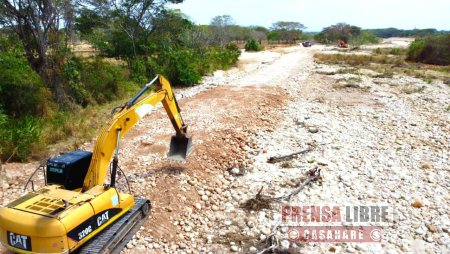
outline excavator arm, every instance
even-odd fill
[[[112,157],[113,159],[113,169],[111,183],[113,187],[115,176],[115,167],[117,167],[118,154],[118,150],[120,146],[120,141],[127,132],[156,106],[157,103],[162,102],[163,106],[167,113],[177,134],[172,137],[168,157],[174,160],[184,161],[190,151],[191,145],[191,139],[187,135],[187,126],[182,119],[178,105],[169,81],[159,74],[151,82],[147,84],[130,100],[123,106],[119,107],[119,110],[114,110],[112,117],[106,125],[100,132],[93,151],[92,159],[83,184],[83,191],[86,191],[97,185],[103,185]],[[156,88],[152,92],[141,99],[144,94],[153,87],[156,82]]]

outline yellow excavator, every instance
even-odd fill
[[[135,197],[131,194],[120,192],[116,186],[116,178],[118,171],[120,141],[124,135],[158,103],[162,103],[177,134],[172,136],[168,156],[171,160],[184,161],[191,150],[192,140],[187,134],[187,126],[182,119],[178,105],[170,84],[163,76],[158,75],[141,89],[133,98],[123,105],[114,109],[111,118],[99,134],[93,152],[77,150],[49,159],[44,167],[45,179],[45,187],[30,192],[0,209],[0,242],[15,253],[118,253],[131,238],[146,219],[151,209],[150,200]],[[148,95],[144,96],[147,91],[151,91]]]

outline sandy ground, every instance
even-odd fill
[[[314,64],[313,53],[333,49],[315,45],[309,49],[298,46],[242,55],[238,66],[228,71],[219,71],[203,79],[203,86],[176,90],[183,114],[193,138],[194,148],[187,163],[181,164],[167,161],[165,157],[173,130],[161,107],[149,115],[124,138],[120,156],[120,164],[131,183],[133,194],[151,199],[154,208],[149,219],[123,251],[125,253],[256,253],[270,246],[266,240],[270,235],[276,236],[275,249],[294,252],[352,252],[397,253],[426,250],[430,253],[444,253],[450,251],[449,189],[450,185],[449,163],[450,117],[446,109],[450,104],[449,87],[437,81],[431,84],[409,77],[378,78],[376,73],[365,71],[359,74],[326,75],[335,72],[341,67]],[[330,202],[341,204],[397,204],[400,215],[386,228],[382,243],[374,244],[298,244],[287,242],[287,228],[278,224],[282,204],[322,204]],[[260,211],[246,211],[242,205],[257,194],[262,187],[265,196],[276,197],[290,193],[309,169],[316,167],[322,168],[322,181],[309,186],[288,203],[276,203]],[[22,195],[22,185],[38,163],[25,164],[8,164],[3,166],[0,204],[4,205]],[[313,151],[283,164],[267,164],[268,157],[289,154],[312,146]],[[359,87],[337,88],[336,83],[354,78],[358,77]],[[379,47],[403,46],[409,42],[397,39],[384,43]],[[418,199],[422,204],[422,209],[410,205]],[[85,143],[85,149],[92,149],[93,143]],[[406,88],[416,92],[406,94]]]

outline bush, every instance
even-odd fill
[[[228,69],[236,63],[240,54],[239,48],[235,44],[230,44],[225,47],[210,47],[202,49],[178,48],[169,49],[157,56],[150,59],[148,63],[154,74],[159,73],[167,77],[173,85],[177,85],[190,86],[198,83],[204,75],[218,69]]]
[[[50,112],[50,105],[51,93],[45,86],[38,74],[32,70],[27,61],[24,57],[8,53],[0,52],[0,104],[4,110],[5,114],[16,118],[31,114],[42,116]]]
[[[139,84],[143,84],[147,82],[148,82],[147,74],[147,70],[144,61],[140,59],[137,59],[132,62],[130,72],[131,70],[131,79],[135,82]]]
[[[262,49],[262,48],[259,43],[258,41],[251,39],[253,40],[248,40],[245,45],[245,50],[248,51],[261,51]]]
[[[154,74],[161,74],[167,77],[172,84],[184,85],[187,86],[195,84],[200,81],[201,77],[199,67],[199,55],[195,53],[195,51],[191,49],[169,49],[159,55],[152,58],[148,62],[150,69],[154,71]]]
[[[445,35],[439,35],[427,37],[415,40],[410,46],[407,53],[407,60],[429,64],[444,65],[450,65],[450,34]]]
[[[104,61],[101,58],[97,57],[93,59],[85,59],[73,58],[66,63],[65,70],[66,84],[68,88],[70,96],[79,104],[85,107],[90,104],[102,104],[111,101],[111,100],[123,97],[126,92],[130,90],[130,82],[127,82],[122,68],[120,67]]]
[[[365,44],[375,44],[380,42],[380,38],[374,35],[373,33],[365,31],[362,31],[359,35],[350,39],[350,43],[356,46],[362,45]]]
[[[386,55],[367,55],[345,54],[321,54],[319,53],[314,55],[315,61],[319,63],[330,64],[338,64],[354,66],[369,65],[373,63],[382,64],[400,64],[404,61],[402,58],[394,57],[389,57]]]
[[[39,142],[42,130],[42,125],[37,117],[27,116],[16,119],[9,119],[4,113],[0,112],[0,157],[3,161],[9,159],[22,161],[26,160],[33,151],[37,151],[36,147],[39,146]]]
[[[105,103],[119,97],[120,93],[119,92],[121,88],[120,85],[125,80],[121,68],[120,68],[109,63],[105,62],[100,58],[96,58],[91,62],[83,62],[81,72],[81,81],[89,92],[96,102],[101,103]]]
[[[373,53],[379,55],[389,55],[402,56],[406,54],[406,49],[400,48],[377,48],[373,50]]]
[[[208,73],[210,71],[214,71],[218,69],[220,69],[225,70],[230,68],[235,64],[236,64],[241,53],[237,45],[230,43],[224,48],[211,48],[211,52],[215,52],[213,58],[208,61],[213,63],[212,68],[212,69],[203,73],[204,74]]]

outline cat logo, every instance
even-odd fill
[[[109,220],[109,211],[107,211],[103,213],[97,217],[97,226],[99,227],[104,223]]]
[[[8,243],[13,247],[20,249],[27,250],[31,250],[31,241],[30,237],[13,233],[8,231]]]

